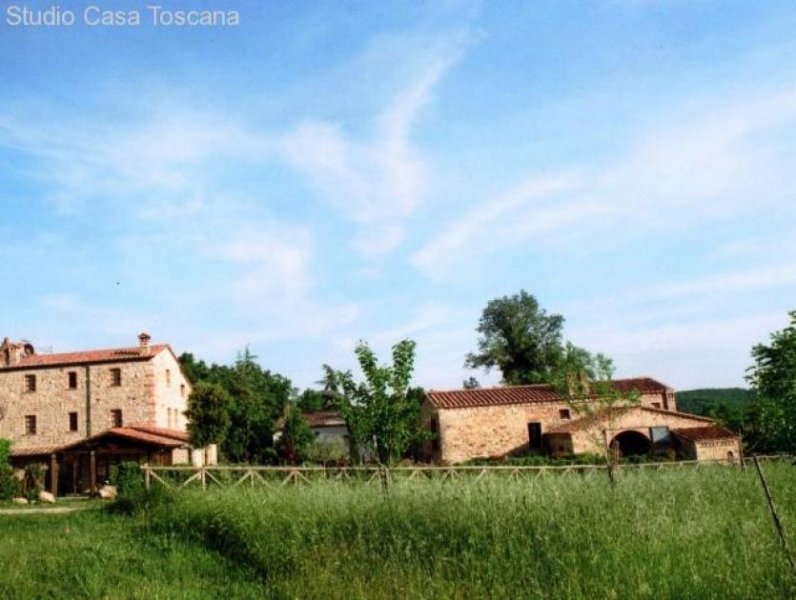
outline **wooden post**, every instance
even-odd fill
[[[97,475],[96,460],[96,451],[91,449],[90,454],[90,493],[93,498],[97,493],[97,484],[96,479]]]
[[[796,573],[796,563],[790,551],[786,535],[782,524],[773,502],[770,490],[759,463],[757,455],[753,455],[753,461],[760,479],[774,525],[780,539],[783,551],[784,552],[792,570]]]
[[[54,496],[58,496],[58,487],[59,467],[56,455],[57,454],[53,453],[50,460],[50,491]]]
[[[149,490],[151,485],[151,472],[149,464],[148,463],[144,465],[145,483],[145,487],[148,491]]]

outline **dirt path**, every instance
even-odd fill
[[[0,516],[7,515],[45,514],[66,514],[78,511],[89,510],[97,508],[97,505],[90,505],[88,506],[65,506],[17,508],[4,508],[0,509]]]

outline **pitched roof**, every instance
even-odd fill
[[[106,430],[95,435],[61,447],[58,451],[62,451],[76,448],[88,443],[94,442],[103,438],[116,436],[130,440],[156,446],[174,448],[186,445],[186,442],[175,438],[143,431],[130,427],[119,427]]]
[[[338,410],[325,410],[323,411],[317,411],[306,413],[302,415],[307,423],[312,427],[322,427],[345,426],[345,420]]]
[[[715,440],[736,439],[737,435],[729,430],[717,425],[712,425],[703,427],[671,429],[672,433],[680,437],[697,442]]]
[[[547,433],[553,434],[562,433],[571,433],[588,429],[598,424],[603,423],[614,417],[636,410],[646,413],[650,413],[659,414],[696,421],[696,422],[713,424],[712,420],[708,418],[676,411],[672,411],[650,407],[637,405],[630,405],[607,408],[602,411],[588,415],[548,430]]]
[[[143,348],[139,346],[122,348],[117,348],[48,354],[33,354],[22,357],[13,366],[5,367],[0,367],[0,369],[20,369],[53,366],[85,364],[104,362],[118,362],[140,360],[148,360],[169,347],[166,343]]]
[[[134,430],[180,441],[185,442],[189,441],[189,432],[160,427],[144,423],[137,423],[126,426],[129,429],[134,429]]]
[[[554,390],[552,386],[547,384],[537,384],[535,385],[507,386],[487,388],[440,391],[431,390],[427,392],[426,397],[431,404],[438,408],[449,409],[547,402],[558,402],[565,399]],[[614,389],[621,393],[637,392],[642,394],[651,393],[662,393],[668,391],[669,387],[649,377],[613,380],[612,384]]]
[[[60,447],[57,445],[37,445],[39,446],[20,447],[12,446],[9,454],[13,457],[23,457],[47,455],[57,451]]]

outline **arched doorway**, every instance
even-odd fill
[[[620,456],[641,455],[649,453],[651,448],[650,440],[640,432],[630,430],[619,433],[612,439],[610,448],[618,450]]]

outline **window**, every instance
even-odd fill
[[[185,396],[186,388],[184,384],[181,384],[180,387],[180,393],[182,398],[186,397]]]
[[[431,418],[430,424],[430,428],[432,435],[432,449],[434,452],[438,452],[441,446],[440,442],[439,429],[439,423],[436,416]]]
[[[559,412],[559,416],[561,419],[565,419],[567,420],[571,419],[571,414],[570,409],[560,409]]]
[[[652,406],[652,408],[660,409],[661,407],[661,403],[659,402],[653,402],[651,406]]]
[[[121,386],[122,382],[122,374],[120,368],[113,368],[110,370],[111,376],[111,387],[117,387]]]
[[[25,431],[27,435],[35,435],[37,432],[37,424],[35,415],[26,415],[25,418]]]
[[[650,438],[653,444],[660,443],[667,443],[667,444],[671,441],[670,432],[668,426],[657,426],[650,428]]]
[[[36,391],[36,375],[30,374],[25,376],[25,392],[31,393]]]
[[[122,409],[111,409],[111,419],[112,427],[121,427],[123,423],[122,413]]]
[[[77,378],[77,372],[73,371],[69,371],[71,372],[68,372],[68,388],[71,389],[75,389],[78,387]]]
[[[542,424],[539,422],[532,422],[528,424],[529,449],[542,449]]]
[[[169,386],[171,385],[171,373],[170,369],[166,369],[166,385]]]
[[[69,431],[74,432],[78,431],[78,412],[69,412]]]

